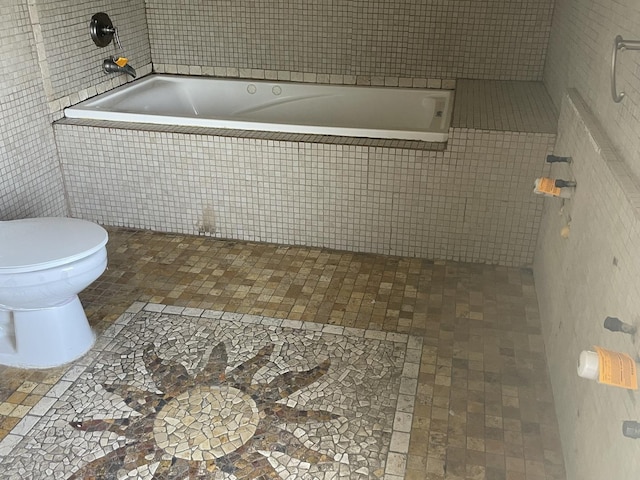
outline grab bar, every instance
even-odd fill
[[[636,40],[625,40],[619,35],[617,35],[614,40],[611,64],[611,93],[614,102],[619,103],[625,96],[624,92],[617,93],[616,82],[616,67],[618,51],[629,50],[640,50],[640,41]]]

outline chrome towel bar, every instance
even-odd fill
[[[640,40],[624,40],[619,34],[615,38],[613,46],[611,64],[611,92],[614,102],[619,103],[625,96],[624,92],[617,93],[616,82],[616,67],[618,51],[629,50],[640,50]]]

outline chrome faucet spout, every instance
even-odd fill
[[[103,65],[102,65],[104,73],[126,73],[136,79],[136,72],[134,68],[127,64],[121,67],[115,62],[113,58],[108,58],[103,61]]]

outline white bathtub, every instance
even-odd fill
[[[442,142],[447,141],[453,103],[453,92],[449,90],[380,87],[347,86],[210,78],[153,74],[65,109],[65,117],[141,123],[306,134]]]

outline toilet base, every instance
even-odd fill
[[[59,366],[75,360],[87,352],[93,345],[95,341],[95,336],[89,325],[83,308],[77,295],[63,304],[58,306],[37,310],[28,310],[14,311],[0,310],[0,364],[10,366],[26,368],[49,368]]]

